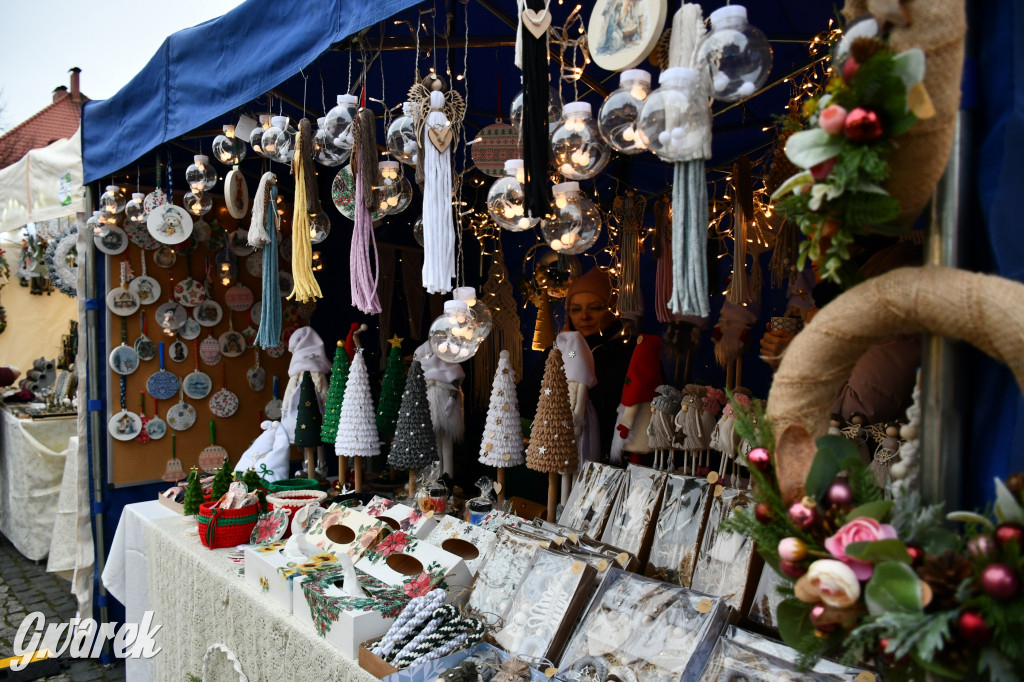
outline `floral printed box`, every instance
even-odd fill
[[[364,513],[336,503],[306,531],[306,540],[324,551],[334,554],[348,554],[357,563],[366,553],[390,532],[390,526]]]
[[[245,580],[288,613],[293,613],[293,585],[303,576],[335,567],[336,556],[327,552],[312,556],[308,562],[299,563],[282,552],[283,543],[274,543],[263,546],[246,546],[244,550]]]
[[[363,511],[368,515],[386,523],[394,530],[404,531],[420,539],[426,538],[434,527],[438,524],[438,519],[432,511],[424,512],[377,495],[368,503]]]
[[[451,515],[444,517],[428,536],[426,541],[431,544],[462,557],[471,574],[475,576],[480,566],[493,547],[496,541],[496,535],[493,531],[462,521]]]
[[[404,593],[411,598],[423,595],[438,586],[450,590],[449,599],[457,601],[463,600],[472,581],[472,575],[465,561],[459,556],[406,533],[400,531],[391,534],[365,555],[358,565],[358,569],[389,585],[401,587]]]

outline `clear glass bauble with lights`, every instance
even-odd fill
[[[615,150],[625,154],[636,154],[646,151],[646,146],[637,135],[635,125],[641,110],[651,90],[651,74],[638,68],[623,71],[620,77],[620,86],[605,99],[599,110],[597,120],[599,131],[606,142]]]
[[[93,214],[86,222],[86,226],[87,230],[97,237],[104,237],[109,233],[111,224],[112,224],[102,210],[96,210]]]
[[[712,97],[717,100],[731,102],[750,97],[765,83],[771,70],[773,57],[770,43],[762,31],[748,22],[746,7],[739,5],[728,5],[710,13],[711,29],[699,45],[697,55],[698,62],[708,69]]]
[[[601,136],[593,119],[591,105],[586,102],[572,102],[563,106],[561,122],[551,135],[551,145],[555,166],[561,174],[570,180],[582,180],[592,178],[602,171],[607,164],[610,156],[610,149]]]
[[[421,216],[413,223],[412,232],[414,239],[420,246],[424,246],[424,239],[423,220]]]
[[[183,197],[183,205],[190,215],[197,217],[207,214],[212,208],[212,198],[209,194],[190,192]]]
[[[478,348],[478,344],[475,339],[475,317],[466,302],[455,300],[444,301],[444,313],[433,321],[429,330],[429,342],[434,353],[442,360],[452,363],[460,363],[472,357]]]
[[[562,111],[562,107],[561,98],[557,90],[549,87],[548,119],[549,125],[549,133],[553,132],[560,122]],[[524,94],[522,89],[514,99],[510,108],[510,124],[517,128],[520,128],[522,121]]]
[[[352,124],[359,109],[359,100],[357,96],[348,94],[343,94],[337,96],[337,105],[326,114],[324,126],[328,140],[332,141],[335,146],[343,150],[350,151],[354,143]]]
[[[330,167],[340,166],[348,160],[350,155],[349,151],[341,149],[334,145],[332,141],[328,139],[325,128],[326,117],[321,117],[317,119],[318,126],[314,134],[314,143],[313,147],[314,159],[319,164]]]
[[[108,185],[100,196],[98,201],[100,209],[105,213],[109,215],[115,215],[123,211],[126,203],[124,195],[120,188],[116,185]]]
[[[263,133],[262,140],[263,155],[282,163],[290,164],[293,151],[294,151],[295,129],[289,125],[288,117],[282,116],[276,116],[271,119],[271,126]]]
[[[331,229],[330,221],[325,212],[315,213],[310,215],[310,235],[312,244],[318,244],[324,241],[330,233]]]
[[[379,162],[379,174],[374,189],[379,211],[387,215],[397,215],[406,209],[412,201],[412,185],[401,173],[400,164],[396,161],[387,160]]]
[[[637,122],[637,131],[642,142],[656,155],[663,160],[674,162],[708,157],[711,131],[711,115],[709,103],[696,71],[683,67],[675,67],[663,71],[659,79],[659,87],[649,94]]]
[[[525,196],[523,188],[524,176],[524,165],[522,159],[514,159],[504,162],[505,175],[495,181],[490,187],[487,197],[487,208],[491,218],[501,227],[512,232],[520,232],[533,228],[539,223],[539,219],[530,217],[525,214]]]
[[[602,217],[596,205],[580,191],[578,182],[566,182],[553,186],[554,206],[554,215],[541,221],[542,232],[546,243],[557,253],[571,255],[583,253],[597,242],[602,226]]]
[[[387,148],[393,157],[402,163],[412,166],[416,166],[418,149],[415,130],[414,111],[414,104],[406,101],[403,105],[403,114],[392,121],[387,130],[386,139]]]
[[[487,338],[493,327],[493,320],[489,308],[482,300],[477,297],[475,287],[459,287],[453,290],[453,300],[462,301],[468,306],[474,317],[474,340],[478,347]]]
[[[211,163],[206,155],[195,155],[193,163],[187,168],[185,176],[186,181],[192,192],[197,193],[208,192],[217,184],[217,174]]]
[[[271,115],[263,114],[259,116],[260,123],[250,132],[249,143],[254,152],[262,156],[266,156],[262,147],[262,139],[263,135],[270,126]]]
[[[226,165],[233,166],[241,162],[245,157],[247,153],[247,149],[245,143],[235,136],[235,125],[223,125],[223,134],[216,136],[212,144],[212,149],[213,157],[219,162]]]
[[[147,217],[143,202],[145,197],[144,193],[133,193],[131,201],[127,202],[125,208],[125,217],[128,222],[135,224],[143,224],[147,222]]]

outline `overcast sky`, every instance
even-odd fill
[[[82,69],[81,90],[91,99],[104,99],[113,95],[145,65],[169,34],[219,16],[240,4],[242,0],[140,0],[2,0],[4,36],[0,43],[0,130],[8,130],[51,103],[54,87],[69,84],[69,68],[76,66]]]

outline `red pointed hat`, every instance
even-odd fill
[[[623,389],[621,403],[626,407],[651,401],[656,395],[656,388],[663,383],[661,365],[662,340],[659,336],[647,335],[639,335],[629,365]]]
[[[360,328],[360,324],[356,322],[352,322],[351,325],[350,330],[346,338],[345,345],[346,352],[349,358],[350,364],[355,354],[355,344],[353,334]]]

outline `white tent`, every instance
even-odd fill
[[[32,150],[18,161],[0,171],[0,233],[18,229],[30,222],[40,222],[86,212],[81,143],[81,128],[69,139],[59,140],[44,148]]]

